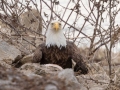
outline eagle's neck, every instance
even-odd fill
[[[62,30],[57,31],[57,32],[53,30],[48,30],[46,34],[46,46],[48,47],[53,46],[57,46],[58,48],[65,47],[66,47],[66,39],[62,31]]]

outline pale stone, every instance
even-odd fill
[[[21,52],[14,46],[9,44],[6,42],[1,40],[0,43],[0,60],[2,60],[9,64],[11,64],[13,60],[19,56],[21,56]]]
[[[83,88],[79,82],[78,81],[74,74],[74,71],[71,69],[66,69],[62,70],[62,71],[58,73],[58,78],[61,78],[59,79],[64,80],[68,90],[81,90],[81,86]]]

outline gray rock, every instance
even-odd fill
[[[100,74],[104,72],[105,72],[104,68],[97,63],[92,63],[88,64],[88,65],[90,69],[90,72],[88,73],[93,74]]]
[[[27,55],[23,57],[20,61],[22,64],[28,63],[32,63],[33,59],[33,54],[34,56],[33,52],[32,54]]]
[[[61,67],[57,65],[51,64],[40,65],[39,63],[26,63],[20,67],[20,72],[21,70],[24,74],[28,75],[33,74],[44,76],[46,75],[55,76],[60,70],[61,72]]]
[[[27,11],[22,14],[21,13],[20,20],[21,24],[28,28],[30,28],[36,32],[40,34],[42,30],[42,20],[39,13],[36,9],[32,9],[28,11]],[[29,31],[29,30],[26,32],[30,34],[28,35],[33,34],[35,33]],[[33,22],[30,21],[34,20],[33,21]]]
[[[89,90],[105,90],[108,86],[110,82],[110,78],[109,77],[105,71],[99,64],[95,63],[91,64],[93,65],[89,65],[90,69],[90,73],[87,75],[81,75],[77,76],[77,78],[79,82],[82,86],[82,87],[87,88],[89,88]]]
[[[115,74],[113,78],[114,83],[115,87],[116,87],[120,88],[120,66],[117,66],[115,69],[115,73],[113,74]],[[117,90],[117,89],[116,88],[116,90]],[[119,90],[119,89],[118,88],[118,90]]]
[[[71,69],[66,69],[62,70],[62,71],[58,73],[58,78],[59,78],[64,81],[65,81],[65,82],[67,89],[68,90],[81,90],[81,86],[82,87],[80,83],[78,81],[74,74],[74,71]]]
[[[13,60],[19,56],[21,56],[21,52],[14,46],[9,44],[6,42],[1,40],[0,43],[0,61],[2,61],[2,60],[8,64],[11,64]]]
[[[88,90],[106,90],[104,88],[98,87],[93,87]]]
[[[58,90],[57,86],[53,85],[50,85],[50,84],[46,86],[45,89],[46,90]]]
[[[4,61],[6,60],[1,60],[0,63],[0,65],[6,67],[6,68],[10,68],[13,67],[9,64]]]
[[[45,77],[47,76],[42,77],[42,78],[34,76],[30,77],[27,76],[20,72],[16,69],[11,68],[9,69],[5,67],[0,65],[0,90],[67,90],[65,86],[64,82],[59,79],[54,77],[55,78],[49,77]]]

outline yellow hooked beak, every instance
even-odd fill
[[[52,24],[53,29],[57,31],[60,30],[61,26],[62,25],[58,22],[56,22]]]

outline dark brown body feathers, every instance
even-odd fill
[[[67,42],[67,46],[65,47],[58,48],[57,46],[52,46],[48,48],[44,45],[46,44],[44,43],[38,46],[34,54],[33,61],[33,62],[37,63],[35,62],[40,62],[40,64],[46,64],[50,63],[51,64],[55,64],[59,65],[63,68],[72,68],[72,58],[76,63],[76,64],[74,68],[74,71],[79,71],[80,69],[82,74],[87,74],[88,72],[87,66],[86,65],[83,60],[82,56],[81,56],[77,47],[74,43],[70,42]]]

